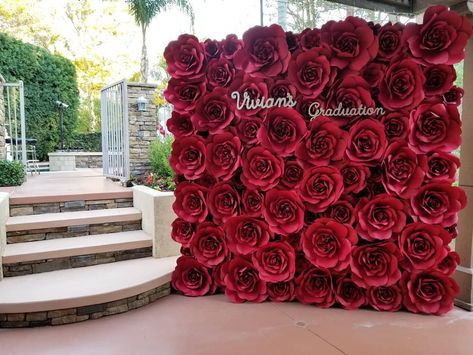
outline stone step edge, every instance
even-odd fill
[[[144,306],[154,302],[159,299],[169,295],[171,291],[170,281],[162,285],[136,295],[118,300],[109,302],[79,307],[74,308],[37,312],[18,313],[8,314],[0,314],[0,328],[19,328],[69,324],[96,319],[133,310]]]
[[[143,248],[152,246],[152,238],[143,231],[128,231],[122,232],[82,236],[71,238],[63,238],[20,243],[7,244],[4,251],[2,260],[3,264],[11,264],[49,259],[53,259],[76,256],[103,253]]]
[[[130,190],[128,191],[100,192],[86,193],[65,194],[59,195],[34,195],[26,196],[10,197],[9,202],[10,205],[39,204],[44,203],[65,202],[81,200],[100,200],[111,199],[132,198],[134,193]]]
[[[133,221],[141,220],[141,211],[133,207],[128,208],[106,209],[100,210],[78,211],[72,212],[52,213],[24,216],[9,217],[6,223],[6,231],[11,232],[33,230],[71,226],[76,225],[94,224],[120,222]]]

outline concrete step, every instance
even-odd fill
[[[37,215],[19,216],[11,217],[7,220],[6,227],[6,232],[13,232],[43,229],[65,227],[79,225],[86,225],[115,222],[138,221],[141,219],[141,213],[138,209],[130,207],[131,208],[124,208],[84,211],[58,213],[49,213]]]
[[[5,277],[18,276],[64,269],[75,268],[139,258],[152,256],[152,238],[142,230],[69,238],[65,238],[23,243],[8,244],[3,255],[3,273]]]
[[[170,293],[169,284],[177,257],[159,258],[146,258],[65,270],[7,278],[0,282],[0,327],[19,327],[66,324],[124,312],[144,305]]]

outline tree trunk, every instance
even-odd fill
[[[147,83],[148,81],[148,69],[149,65],[147,53],[146,40],[146,30],[147,30],[146,26],[142,26],[142,47],[140,71],[141,75],[141,79],[143,83]]]

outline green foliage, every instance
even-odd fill
[[[16,82],[23,79],[25,90],[25,101],[26,133],[28,138],[38,139],[37,152],[39,159],[47,159],[47,153],[55,150],[59,144],[60,129],[58,115],[55,101],[59,100],[69,105],[64,111],[64,129],[66,142],[70,137],[77,124],[79,99],[79,94],[77,86],[75,69],[72,63],[62,56],[54,55],[43,49],[17,40],[0,32],[0,72],[8,82]]]
[[[102,138],[100,132],[88,133],[82,133],[76,132],[71,135],[69,140],[67,141],[65,145],[67,149],[76,151],[97,152],[102,152]]]
[[[0,186],[17,186],[22,184],[25,178],[25,171],[22,162],[16,161],[0,160]]]
[[[174,140],[173,136],[169,136],[165,138],[164,142],[157,140],[151,143],[150,148],[150,158],[152,167],[154,172],[156,176],[164,178],[174,177],[174,173],[169,163],[169,159],[171,152],[171,147]]]

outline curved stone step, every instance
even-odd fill
[[[158,293],[161,286],[166,290],[165,294],[169,293],[169,284],[175,265],[177,257],[158,258],[146,258],[80,268],[56,271],[46,273],[7,278],[0,282],[0,324],[5,327],[25,326],[70,323],[126,311],[148,303],[163,295]],[[42,323],[29,323],[35,320]]]

